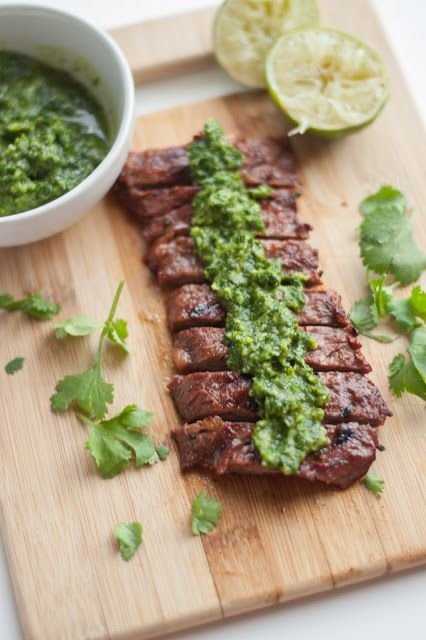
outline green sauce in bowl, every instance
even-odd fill
[[[57,198],[77,186],[98,166],[109,150],[108,133],[104,111],[87,89],[68,74],[25,55],[8,51],[0,51],[0,217],[8,216],[33,209]]]

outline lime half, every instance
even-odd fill
[[[388,79],[386,69],[380,55],[364,43],[351,35],[331,29],[316,28],[291,32],[279,38],[269,53],[266,63],[266,73],[269,90],[273,98],[282,110],[297,126],[289,134],[302,133],[309,130],[318,133],[333,135],[347,133],[364,126],[375,119],[383,107],[389,95]]]
[[[319,14],[316,0],[228,0],[220,7],[215,20],[213,32],[213,44],[216,57],[219,63],[232,78],[241,84],[251,87],[265,87],[265,60],[273,44],[278,37],[289,30],[319,25]]]

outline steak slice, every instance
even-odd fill
[[[373,382],[362,374],[330,371],[318,374],[331,393],[331,398],[326,408],[326,419],[331,422],[354,421],[371,424],[373,426],[378,426],[383,424],[387,416],[392,416],[392,413],[388,407],[379,390]]]
[[[240,174],[246,185],[253,185],[266,184],[277,187],[294,187],[298,185],[298,178],[296,170],[295,159],[294,154],[287,140],[283,138],[264,137],[259,139],[252,138],[248,139],[242,138],[237,138],[232,143],[242,152],[245,157],[244,163],[240,170]]]
[[[214,371],[227,370],[228,349],[224,341],[224,329],[212,327],[193,327],[180,332],[175,336],[173,346],[173,360],[177,370],[182,373],[197,371]],[[361,344],[349,329],[322,327],[305,327],[305,331],[317,341],[318,349],[306,352],[305,362],[316,371],[353,371],[363,373],[371,372],[371,367],[360,352]]]
[[[165,236],[171,239],[179,235],[189,235],[192,221],[193,209],[191,204],[186,204],[163,215],[145,219],[143,223],[142,234],[146,241],[150,244],[159,238]]]
[[[118,185],[116,191],[120,199],[127,208],[138,218],[143,221],[148,218],[166,214],[175,209],[192,202],[193,198],[198,191],[198,187],[191,185],[185,185],[153,189],[139,189],[135,187],[124,189]]]
[[[265,231],[261,236],[267,238],[290,239],[304,239],[308,237],[311,226],[301,222],[296,210],[296,195],[294,191],[280,189],[274,191],[271,197],[262,201],[262,215],[265,226]],[[178,235],[189,235],[190,231],[193,212],[192,206],[187,204],[162,215],[144,219],[143,232],[144,238],[150,243],[167,233],[167,237],[172,238]]]
[[[176,331],[194,326],[221,326],[225,323],[226,314],[225,310],[221,305],[219,299],[208,284],[188,284],[180,287],[170,293],[166,301],[166,305],[168,324],[171,331]]]
[[[190,422],[214,415],[218,415],[232,421],[237,420],[255,421],[258,416],[254,400],[250,396],[250,379],[235,372],[223,371],[225,372],[199,372],[174,376],[169,387],[177,409],[185,421]],[[319,377],[329,389],[331,398],[325,409],[325,421],[335,423],[355,421],[361,423],[366,423],[376,426],[383,424],[386,417],[392,415],[378,389],[371,380],[361,374],[352,372],[332,372],[319,372]]]
[[[179,285],[187,283],[200,283],[204,281],[204,272],[202,263],[196,256],[194,252],[194,242],[192,238],[185,236],[179,236],[169,242],[164,238],[160,238],[152,247],[148,254],[146,261],[151,269],[156,275],[160,285]]]
[[[316,326],[307,326],[305,329],[309,335],[313,337],[317,343],[317,349],[308,351],[305,356],[305,362],[316,371],[351,371],[361,373],[367,373],[371,371],[371,367],[360,351],[362,345],[356,336],[356,331],[350,326],[344,329],[339,328]]]
[[[299,324],[303,326],[312,325],[338,327],[343,327],[349,325],[349,319],[341,303],[341,296],[333,290],[319,291],[305,291],[305,306],[296,314]]]
[[[192,238],[187,236],[179,236],[170,240],[166,235],[157,240],[151,248],[146,260],[152,271],[156,273],[159,283],[163,285],[178,285],[186,283],[198,283],[204,281],[203,268],[201,261],[196,257],[194,250],[194,242]],[[268,258],[281,260],[283,268],[283,273],[289,275],[296,273],[302,273],[308,277],[307,284],[312,285],[318,284],[320,280],[317,270],[318,262],[318,252],[303,241],[270,241],[264,240],[265,253]]]
[[[191,179],[187,154],[187,146],[176,146],[162,149],[151,149],[138,153],[134,152],[130,152],[125,165],[118,179],[118,184],[124,188],[139,187],[164,186],[190,183]]]
[[[279,475],[280,471],[261,465],[259,455],[251,440],[254,424],[241,422],[226,422],[215,416],[191,424],[187,424],[173,432],[173,436],[178,446],[182,472],[195,468],[217,475],[229,473],[269,474]],[[309,454],[303,462],[297,475],[311,481],[317,481],[345,488],[364,475],[376,457],[377,431],[370,425],[351,422],[337,425],[325,425],[329,441],[329,445],[316,453]]]
[[[170,331],[177,331],[194,326],[221,326],[225,324],[226,313],[217,296],[208,284],[194,285],[187,284],[170,293],[167,302],[167,314]],[[296,316],[301,326],[310,325],[343,327],[349,324],[349,320],[341,304],[341,298],[336,292],[330,290],[326,291],[305,291],[305,306]]]
[[[251,383],[249,378],[231,371],[208,373],[197,372],[184,376],[177,375],[173,377],[169,385],[172,396],[179,412],[185,421],[193,421],[202,418],[217,415],[230,420],[255,420],[257,412],[255,403],[249,395]]]
[[[267,258],[272,260],[277,259],[281,261],[283,268],[283,273],[289,275],[299,273],[307,276],[307,286],[313,286],[321,283],[320,275],[318,271],[318,250],[313,248],[306,241],[288,240],[261,240]]]

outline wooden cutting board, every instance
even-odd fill
[[[386,451],[379,454],[373,470],[387,482],[383,498],[377,499],[358,483],[343,493],[290,478],[225,478],[215,481],[195,474],[182,477],[169,433],[179,422],[165,387],[171,372],[170,346],[161,294],[141,259],[143,249],[138,228],[111,198],[105,199],[79,224],[46,242],[0,252],[0,289],[17,294],[40,289],[62,304],[61,318],[80,312],[104,319],[119,280],[127,280],[118,313],[128,319],[133,354],[123,358],[112,348],[106,349],[106,378],[115,384],[115,410],[133,401],[155,412],[154,438],[172,445],[168,461],[139,471],[129,470],[112,480],[102,480],[84,448],[87,433],[72,412],[61,415],[50,413],[49,398],[59,377],[88,367],[94,358],[94,337],[59,342],[52,335],[52,322],[41,323],[16,314],[1,315],[0,366],[17,355],[26,357],[24,369],[11,377],[0,371],[0,476],[1,524],[25,637],[35,640],[137,640],[366,579],[426,562],[425,478],[426,472],[425,403],[408,395],[396,401],[387,391],[386,368],[394,353],[405,348],[403,338],[388,346],[365,340],[365,352],[374,367],[373,377],[395,413],[380,432]],[[418,212],[415,223],[416,238],[426,248],[426,224],[421,212],[426,196],[424,168],[424,135],[403,80],[372,11],[364,1],[348,3],[331,0],[323,3],[323,22],[362,35],[382,52],[391,72],[393,94],[378,122],[357,135],[335,142],[306,139],[293,140],[305,185],[299,208],[303,219],[313,225],[312,243],[318,247],[326,285],[341,291],[346,307],[366,293],[356,239],[358,201],[384,183],[400,187]],[[137,125],[133,147],[138,149],[187,142],[208,117],[216,117],[229,132],[238,128],[248,135],[285,132],[284,121],[263,93],[248,93],[174,109],[142,118]],[[215,533],[203,539],[191,536],[189,520],[191,500],[203,488],[224,503],[224,516]],[[130,563],[122,562],[111,534],[117,522],[137,519],[144,524],[144,542]]]

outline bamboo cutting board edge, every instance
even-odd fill
[[[137,473],[129,471],[113,481],[99,480],[83,450],[84,434],[71,416],[53,417],[39,397],[47,398],[57,379],[88,357],[87,344],[57,345],[48,338],[49,327],[7,317],[4,327],[11,339],[0,347],[13,357],[14,342],[46,359],[45,380],[39,378],[38,362],[27,361],[20,380],[30,389],[31,415],[21,405],[15,379],[6,380],[3,398],[12,414],[6,414],[0,405],[2,450],[0,518],[22,621],[29,639],[60,640],[131,640],[160,634],[367,579],[426,562],[426,525],[422,516],[425,466],[424,405],[407,397],[395,402],[388,394],[384,371],[391,352],[365,341],[366,356],[376,365],[374,377],[398,414],[380,432],[388,450],[375,464],[386,480],[385,496],[379,501],[357,486],[343,493],[309,487],[292,479],[279,484],[264,478],[225,478],[215,483],[194,474],[182,479],[175,454],[163,465]],[[0,255],[0,272],[24,289],[42,288],[63,303],[63,317],[81,311],[101,318],[124,269],[127,286],[119,311],[130,320],[131,335],[141,350],[129,361],[119,363],[107,352],[107,366],[121,405],[141,395],[141,404],[154,409],[158,434],[167,437],[168,422],[178,424],[169,397],[165,394],[163,378],[169,370],[169,337],[165,329],[162,301],[148,272],[139,266],[140,246],[137,230],[110,197],[86,219],[59,237],[21,249],[19,261],[11,249]],[[294,143],[304,173],[304,195],[300,202],[302,218],[315,226],[312,243],[320,247],[320,262],[326,271],[326,280],[343,293],[346,305],[362,292],[363,277],[354,237],[357,215],[346,224],[339,215],[344,199],[354,212],[360,196],[377,187],[373,179],[379,177],[401,187],[415,205],[423,201],[422,142],[413,108],[404,95],[401,75],[390,57],[394,96],[377,123],[365,132],[334,144],[300,139]],[[283,123],[272,106],[261,94],[240,95],[177,108],[142,118],[134,142],[138,148],[185,142],[210,114],[217,116],[229,131],[241,126],[247,132],[282,131]],[[191,538],[187,521],[191,498],[202,487],[224,501],[227,515],[214,535],[201,540]],[[117,520],[139,518],[146,527],[146,541],[130,564],[119,562],[110,532]],[[369,20],[365,1],[362,26],[342,15],[336,0],[323,4],[335,22],[348,20],[347,30],[358,30],[390,56],[374,18]],[[35,466],[35,451],[16,447],[16,441],[25,443],[30,432],[49,439],[50,447],[37,440],[29,442],[48,468]],[[37,495],[46,512],[49,535],[58,543],[51,549],[42,534],[47,526],[38,511]],[[85,277],[91,281],[93,290],[103,292],[101,301],[80,286]],[[19,473],[23,453],[33,474],[28,478]],[[186,572],[190,603],[184,596],[179,576]],[[418,215],[415,229],[424,245],[426,237]],[[120,594],[103,580],[105,570],[112,584],[120,585]],[[399,136],[400,118],[409,117],[403,135]],[[97,252],[87,242],[87,238],[99,238]],[[158,510],[153,496],[162,494],[162,509]],[[141,604],[132,591],[149,595]],[[63,531],[67,531],[67,546],[59,547]],[[352,163],[342,170],[342,159],[350,157]],[[284,505],[285,516],[278,515],[276,505]],[[356,518],[358,527],[348,526],[348,518]],[[120,371],[127,372],[126,385],[120,377]],[[124,611],[114,610],[118,599]]]

